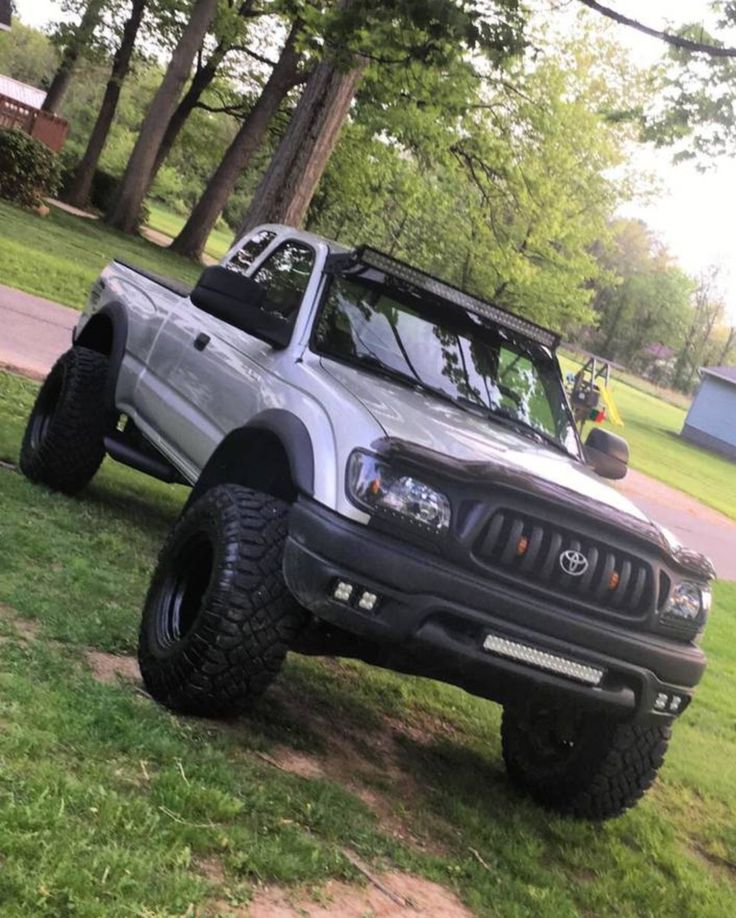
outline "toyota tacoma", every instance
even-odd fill
[[[625,440],[596,427],[582,444],[568,404],[556,355],[558,335],[366,245],[354,250],[288,227],[268,224],[245,236],[192,290],[123,262],[112,262],[95,284],[68,351],[58,360],[39,392],[22,444],[20,469],[30,479],[71,495],[86,487],[106,455],[163,480],[191,485],[190,495],[160,554],[144,606],[139,641],[140,670],[151,696],[175,711],[206,716],[232,716],[265,691],[289,652],[348,656],[397,671],[441,680],[503,705],[501,748],[512,784],[555,811],[592,819],[610,818],[630,807],[652,783],[665,753],[673,723],[687,708],[706,665],[699,641],[711,603],[712,566],[704,556],[686,549],[604,480],[624,477],[629,456]]]

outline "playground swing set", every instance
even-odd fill
[[[611,363],[607,361],[592,354],[577,373],[567,374],[568,392],[576,423],[582,436],[586,422],[600,424],[607,420],[618,426],[624,426],[623,420],[615,402],[610,386]]]

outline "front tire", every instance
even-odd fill
[[[607,721],[600,714],[565,712],[538,703],[523,710],[508,707],[504,709],[502,724],[502,750],[509,778],[518,789],[528,794],[540,804],[561,814],[600,822],[618,816],[635,804],[652,784],[663,762],[671,734],[669,725],[645,726]]]
[[[109,362],[104,355],[83,347],[73,347],[58,359],[40,389],[29,418],[20,452],[20,469],[27,478],[69,495],[74,495],[85,487],[98,470],[105,456],[104,437],[110,420],[105,405],[105,391]]]
[[[219,485],[202,496],[179,518],[162,550],[145,603],[139,638],[139,662],[145,685],[154,698],[176,712],[213,717],[235,716],[263,693],[280,670],[288,650],[305,622],[305,614],[288,591],[281,574],[289,505],[279,499],[236,485]]]

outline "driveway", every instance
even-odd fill
[[[736,581],[736,522],[685,494],[634,470],[630,470],[626,477],[617,487],[653,519],[674,533],[682,543],[707,555],[715,566],[719,578]]]
[[[35,379],[43,379],[58,356],[71,345],[71,331],[79,317],[78,311],[0,284],[0,367],[18,371]]]
[[[80,315],[77,311],[31,295],[0,285],[0,367],[12,369],[31,377],[41,379],[46,375],[56,358],[70,346],[72,329]],[[683,543],[708,555],[721,578],[736,581],[736,522],[684,494],[632,469],[618,487],[654,519],[672,531]]]

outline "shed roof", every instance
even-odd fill
[[[40,109],[46,97],[46,92],[19,81],[7,76],[0,75],[0,94],[36,109]]]
[[[719,367],[706,367],[701,370],[702,374],[720,379],[733,385],[736,385],[736,366],[723,366]]]

